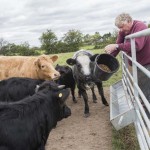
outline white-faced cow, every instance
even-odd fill
[[[90,115],[89,110],[88,101],[88,97],[86,91],[87,89],[92,88],[96,84],[103,103],[106,106],[108,106],[108,104],[104,96],[103,88],[102,83],[103,82],[99,80],[95,80],[94,75],[93,77],[94,61],[97,55],[93,55],[91,52],[83,50],[79,50],[74,54],[73,58],[68,58],[66,62],[70,65],[73,66],[73,74],[79,90],[79,92],[83,97],[85,103],[85,107],[84,111],[85,117],[88,117]]]
[[[60,75],[61,75],[59,79],[55,81],[59,84],[65,85],[66,88],[70,88],[71,89],[72,99],[74,103],[77,103],[77,100],[75,96],[75,90],[76,84],[73,74],[72,68],[66,65],[61,65],[57,64],[55,68],[59,73],[60,71]],[[92,87],[91,88],[93,100],[94,103],[96,103],[97,98],[94,91],[94,86]],[[78,96],[81,97],[81,94],[79,90],[78,92]]]
[[[40,90],[32,96],[26,98],[16,102],[0,102],[0,150],[45,150],[45,145],[49,134],[52,129],[56,126],[57,122],[64,118],[66,118],[71,115],[71,110],[66,106],[65,102],[69,94],[69,89],[62,89],[64,88],[59,86],[54,82],[47,81],[47,83],[43,83],[42,88],[38,89]],[[46,84],[46,87],[43,85]]]
[[[58,71],[56,71],[53,65],[53,64],[58,58],[58,56],[57,55],[51,56],[46,55],[42,55],[40,56],[0,56],[0,80],[6,79],[12,77],[26,77],[35,79],[52,80],[58,79],[60,75]]]

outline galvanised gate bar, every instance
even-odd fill
[[[132,123],[134,123],[135,129],[136,129],[136,133],[139,143],[141,150],[150,150],[150,121],[143,107],[143,103],[144,104],[150,114],[150,104],[141,90],[138,84],[137,72],[137,68],[139,68],[150,80],[150,72],[141,65],[136,61],[136,57],[135,38],[136,38],[144,36],[150,36],[150,29],[147,29],[127,36],[126,35],[126,39],[130,39],[131,41],[131,47],[132,57],[129,57],[126,53],[122,52],[121,51],[122,65],[122,79],[110,87],[110,120],[116,130],[118,130]],[[131,69],[128,65],[128,60],[132,61],[132,66]],[[131,72],[132,69],[132,74]]]

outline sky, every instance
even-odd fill
[[[134,18],[132,19],[150,22],[150,0],[0,0],[0,38],[2,38],[6,41],[10,43],[21,44],[27,42],[32,46],[40,46],[41,44],[39,39],[42,35],[48,29],[52,30],[60,40],[64,35],[64,34],[73,29],[79,31],[84,34],[95,34],[93,33],[98,32],[102,35],[109,32],[113,32],[116,28],[114,24],[114,19],[115,21],[116,16],[123,12],[128,13]]]

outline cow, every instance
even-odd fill
[[[55,68],[60,74],[61,75],[59,79],[55,81],[59,84],[61,84],[66,86],[66,88],[70,88],[71,89],[72,99],[74,103],[78,103],[77,102],[75,95],[75,90],[76,84],[75,80],[73,76],[72,68],[66,65],[61,65],[57,64]],[[97,103],[97,98],[94,91],[94,86],[92,87],[91,88],[93,100],[94,103]],[[81,94],[78,90],[78,96],[81,97]]]
[[[12,77],[26,77],[35,79],[52,80],[58,79],[60,75],[58,71],[56,71],[53,65],[53,64],[58,58],[58,56],[56,55],[51,56],[45,55],[41,55],[39,56],[0,56],[0,80],[6,79]]]
[[[2,80],[0,82],[0,101],[5,101],[9,102],[14,101],[19,101],[19,100],[24,98],[28,96],[32,96],[37,90],[42,83],[46,81],[45,80],[37,79],[26,78],[20,77],[13,77],[8,79]]]
[[[38,92],[33,95],[16,102],[0,102],[0,150],[45,150],[45,145],[50,132],[57,124],[57,122],[61,120],[70,116],[71,115],[71,111],[70,109],[65,103],[70,91],[69,89],[65,89],[61,86],[59,86],[53,81],[45,81],[46,86],[44,88],[44,83],[42,83],[42,88],[39,88]]]
[[[76,85],[73,75],[71,67],[70,67],[66,65],[61,65],[57,64],[55,68],[60,74],[61,75],[59,79],[55,81],[59,84],[61,84],[66,86],[66,88],[70,88],[71,89],[72,99],[74,103],[77,103],[77,101],[75,97],[75,89]]]
[[[74,54],[73,58],[70,58],[66,60],[67,64],[73,66],[72,68],[73,70],[73,74],[79,90],[79,92],[83,97],[85,105],[84,112],[84,116],[87,117],[90,115],[89,110],[88,102],[88,98],[86,90],[94,87],[95,83],[97,85],[98,91],[101,96],[102,103],[106,106],[108,106],[109,105],[106,100],[104,96],[103,88],[102,83],[103,82],[95,78],[93,74],[94,66],[95,62],[94,61],[96,57],[98,54],[93,55],[90,51],[83,50],[79,50]]]

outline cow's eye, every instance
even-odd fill
[[[76,67],[81,68],[81,65],[79,64],[76,65],[78,66]]]
[[[44,68],[46,67],[43,65],[41,65],[42,70]]]

